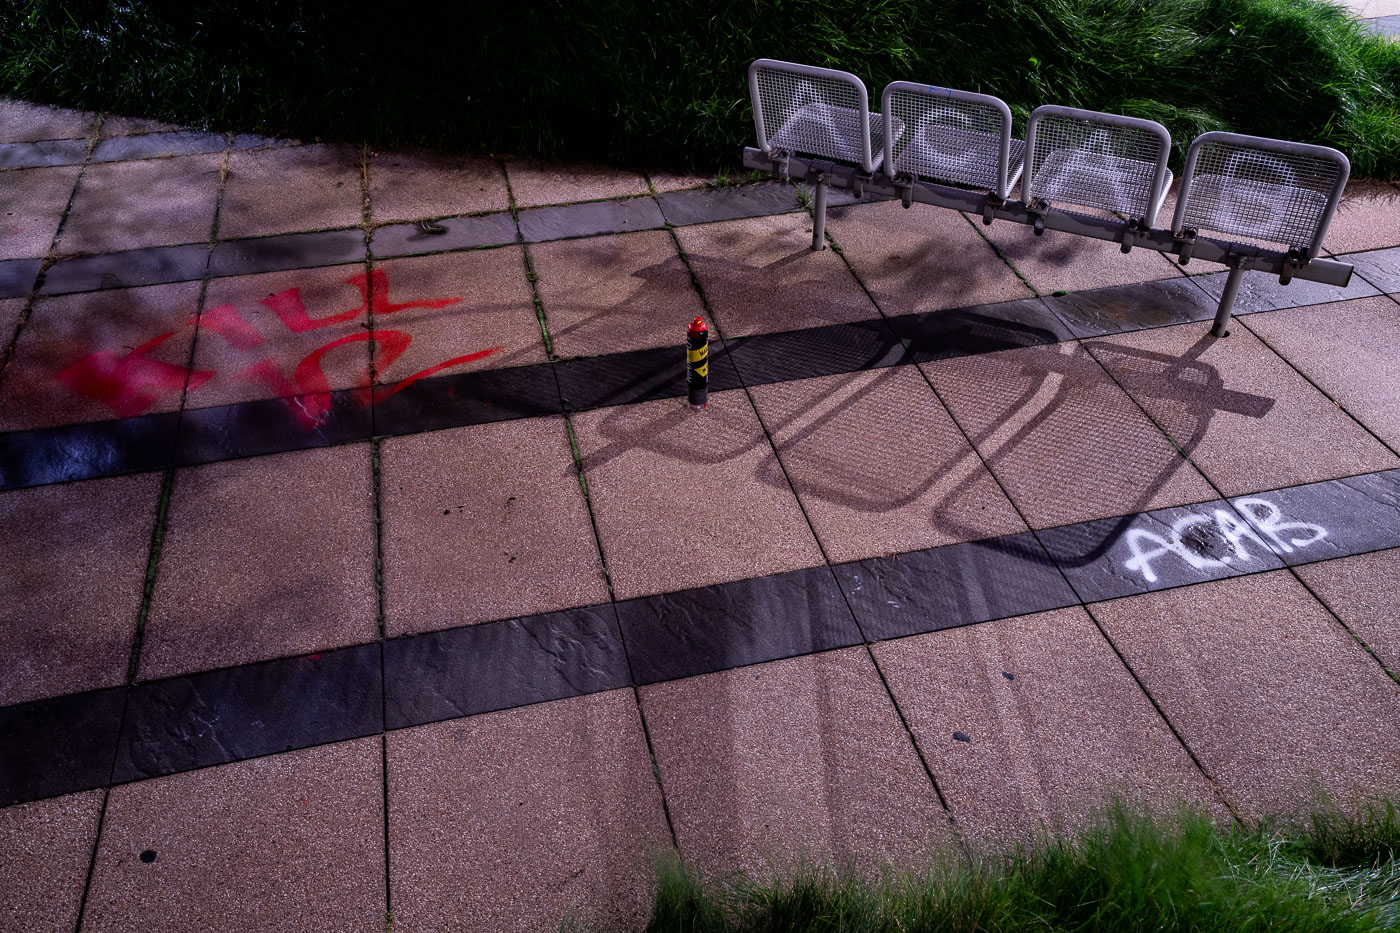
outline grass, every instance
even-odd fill
[[[733,166],[752,133],[744,76],[749,61],[764,56],[851,69],[877,93],[888,80],[909,79],[995,93],[1007,100],[1020,122],[1038,104],[1051,102],[1150,117],[1166,124],[1181,148],[1204,129],[1226,129],[1338,146],[1350,155],[1357,176],[1400,177],[1400,44],[1367,34],[1340,7],[1316,0],[850,0],[584,0],[474,4],[377,5],[368,13],[304,0],[193,1],[161,5],[152,0],[14,0],[0,6],[0,92],[25,98],[223,129],[578,158],[677,168]]]
[[[1274,931],[1400,931],[1400,823],[1395,806],[1385,802],[1349,815],[1329,806],[1298,825],[1267,824],[1249,829],[1220,830],[1208,817],[1186,813],[1172,821],[1156,822],[1118,810],[1071,842],[1049,841],[1030,849],[936,865],[920,876],[886,876],[875,881],[828,871],[804,871],[783,882],[755,883],[741,878],[707,884],[676,860],[663,861],[648,933],[949,933],[1041,931]]]

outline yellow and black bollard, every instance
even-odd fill
[[[687,382],[689,402],[692,408],[697,410],[706,408],[708,400],[708,328],[701,317],[696,317],[690,324],[687,334]]]

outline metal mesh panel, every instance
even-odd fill
[[[1038,120],[1034,137],[1034,152],[1030,154],[1030,189],[1032,197],[1063,201],[1120,212],[1131,217],[1143,217],[1150,213],[1149,205],[1157,164],[1164,148],[1160,138],[1147,130],[1099,123],[1052,114]]]
[[[1265,150],[1212,140],[1201,145],[1189,187],[1183,226],[1220,232],[1310,250],[1328,206],[1330,196],[1342,167],[1332,160],[1306,155]]]
[[[873,162],[883,146],[883,123],[878,114],[868,113],[866,127],[860,127],[860,94],[850,82],[840,78],[803,75],[763,66],[756,71],[759,101],[769,145],[800,153],[860,164],[863,160],[862,134],[869,138]]]
[[[895,146],[893,172],[907,172],[916,176],[992,190],[997,190],[1003,116],[995,107],[980,103],[895,89],[889,96],[888,110],[906,129]],[[1014,184],[1024,144],[1012,139],[1008,184]]]

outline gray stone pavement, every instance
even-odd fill
[[[1249,275],[1231,337],[1208,338],[1219,270],[1052,232],[1041,240],[931,207],[859,202],[831,211],[829,250],[810,252],[811,219],[789,186],[712,186],[702,177],[267,140],[0,102],[0,841],[0,930],[209,929],[552,930],[568,915],[627,930],[644,924],[655,854],[674,848],[705,873],[790,871],[801,860],[876,868],[1077,827],[1117,797],[1163,812],[1185,802],[1231,821],[1400,787],[1400,187],[1355,179],[1325,246],[1357,268],[1346,290]],[[712,326],[712,400],[693,413],[680,382],[685,325],[699,314]]]

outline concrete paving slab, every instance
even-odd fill
[[[837,565],[833,570],[867,641],[876,641],[1073,605],[1076,597],[1034,536],[1024,533]]]
[[[0,341],[4,341],[5,345],[9,344],[10,340],[15,336],[26,301],[22,298],[14,298],[14,299],[0,300]]]
[[[873,664],[862,647],[726,671],[643,688],[642,702],[682,857],[710,878],[741,870],[756,878],[788,875],[802,864],[855,869],[873,875],[887,864],[918,869],[955,846],[945,812]]]
[[[111,780],[118,783],[187,771],[376,734],[384,730],[381,645],[375,643],[141,683],[131,689]]]
[[[708,409],[692,412],[683,401],[661,401],[575,415],[572,420],[604,555],[616,596],[624,599],[672,590],[680,582],[696,587],[822,564],[822,554],[746,395],[737,391],[710,394]]]
[[[1063,343],[1055,346],[1012,350],[921,364],[942,398],[1032,527],[1041,528],[1211,498],[1213,490],[1081,346]]]
[[[877,318],[880,314],[834,250],[810,251],[812,218],[804,212],[679,228],[675,230],[724,337],[789,330]]]
[[[55,139],[87,138],[91,133],[96,121],[96,113],[63,109],[18,100],[2,99],[0,105],[0,143],[13,143]]]
[[[202,408],[270,398],[283,398],[369,386],[372,338],[367,333],[369,322],[368,281],[361,265],[217,278],[208,283],[200,317],[194,369],[213,375],[189,392],[189,405]],[[309,429],[323,421],[329,406],[321,403],[304,410],[301,419]]]
[[[527,207],[624,197],[649,193],[646,181],[640,174],[599,165],[550,163],[531,159],[507,160],[505,165],[516,207]]]
[[[87,155],[88,141],[84,139],[46,141],[0,144],[0,169],[17,169],[47,166],[76,165],[83,162]]]
[[[911,356],[897,334],[883,318],[790,331],[758,334],[726,340],[723,344],[747,385],[751,386],[898,366],[911,361]]]
[[[373,325],[378,338],[374,353],[376,380],[388,386],[439,372],[506,367],[545,362],[547,355],[520,248],[508,248],[452,253],[376,262],[373,267]]]
[[[1073,339],[1073,334],[1041,299],[1035,298],[900,316],[889,319],[889,325],[907,343],[913,360],[923,362],[1032,346],[1042,346]]]
[[[630,686],[631,678],[613,605],[607,604],[465,627],[388,640],[384,644],[386,728],[395,729]]]
[[[1400,362],[1400,307],[1386,297],[1374,297],[1345,302],[1272,312],[1251,316],[1246,326],[1325,392],[1344,409],[1393,448],[1400,447],[1400,385],[1394,377]]]
[[[828,567],[813,568],[618,602],[618,615],[635,679],[639,683],[653,683],[859,644],[862,637]]]
[[[58,261],[46,271],[40,294],[62,294],[196,280],[203,277],[210,255],[207,243],[196,243],[171,247],[155,247]]]
[[[405,933],[459,927],[483,932],[557,928],[566,916],[608,928],[641,928],[652,902],[651,858],[671,845],[660,793],[654,779],[644,731],[631,690],[617,690],[398,732],[388,735],[389,857],[394,925]]]
[[[624,200],[611,200],[538,208],[520,211],[517,216],[521,238],[528,243],[540,242],[572,237],[584,237],[602,234],[631,232],[662,227],[665,221],[656,201],[649,197],[636,197]]]
[[[555,355],[565,358],[663,346],[678,348],[685,346],[687,326],[694,317],[706,315],[704,307],[669,232],[661,230],[546,243],[531,248],[530,253]]]
[[[145,680],[360,643],[377,638],[378,597],[375,588],[375,533],[370,446],[360,444],[226,462],[177,471],[171,496],[159,570],[146,623],[138,675]]]
[[[233,152],[228,158],[228,174],[220,207],[219,237],[223,239],[361,225],[363,220],[361,155],[351,146],[309,145],[269,149],[253,149]]]
[[[68,933],[76,927],[102,805],[103,792],[91,791],[0,810],[0,842],[7,855],[0,867],[0,889],[6,893],[0,901],[0,927],[37,933]]]
[[[1369,794],[1394,791],[1400,782],[1400,689],[1371,658],[1290,575],[1280,571],[1093,605],[1090,609],[1188,746],[1239,807],[1248,814],[1295,812],[1315,803],[1318,787],[1343,804]]]
[[[38,259],[21,259],[17,260],[0,260],[0,298],[19,298],[28,295],[42,266],[42,261]]]
[[[457,218],[445,218],[432,223],[430,232],[418,223],[396,224],[376,228],[371,235],[370,248],[372,256],[380,258],[509,244],[518,242],[519,234],[515,219],[511,214],[505,212]]]
[[[1196,285],[1194,279],[1175,278],[1144,283],[1091,290],[1044,298],[1046,305],[1065,322],[1077,337],[1092,337],[1191,322],[1213,321],[1219,302]]]
[[[11,489],[134,472],[162,469],[171,464],[174,453],[179,414],[171,412],[27,431],[0,433],[0,489]]]
[[[716,181],[716,176],[712,174],[707,175],[694,172],[659,169],[644,173],[655,192],[665,192],[692,189],[705,187]]]
[[[1033,842],[1039,832],[1072,835],[1117,802],[1169,819],[1185,804],[1229,820],[1229,812],[1083,609],[1075,607],[882,643],[874,654],[945,796],[959,829],[977,845],[998,847]]]
[[[918,205],[906,211],[897,200],[830,210],[828,229],[856,273],[886,315],[897,315],[1009,301],[1031,297],[1032,291],[999,256],[967,218],[958,212]]]
[[[1121,253],[1119,244],[1055,231],[1046,231],[1042,237],[1036,237],[1031,227],[1012,223],[994,223],[982,231],[1033,289],[1044,296],[1059,291],[1073,291],[1139,283],[1178,276],[1184,274],[1173,261],[1153,249],[1136,249],[1126,256]]]
[[[1353,276],[1362,278],[1383,292],[1389,294],[1400,293],[1400,247],[1390,249],[1340,256],[1339,259],[1353,263],[1354,267]]]
[[[1393,672],[1400,673],[1400,619],[1395,612],[1396,593],[1400,592],[1400,548],[1333,560],[1298,567],[1296,572],[1313,593]]]
[[[365,247],[363,233],[359,228],[296,234],[290,234],[221,241],[215,245],[209,256],[209,275],[214,277],[252,274],[364,261]]]
[[[1238,325],[1226,339],[1211,338],[1200,326],[1188,325],[1127,334],[1088,343],[1089,350],[1220,490],[1231,495],[1395,467],[1400,461],[1244,327]]]
[[[79,170],[75,167],[22,169],[8,173],[0,190],[0,259],[43,257],[48,252],[75,185]]]
[[[386,631],[390,636],[596,604],[608,600],[608,591],[563,418],[553,417],[481,425],[384,441],[381,451],[384,614]]]
[[[157,473],[16,491],[0,495],[0,536],[21,545],[7,548],[0,564],[0,653],[6,657],[7,674],[0,686],[0,706],[125,683],[161,489],[161,478]]]
[[[1376,17],[1365,20],[1364,23],[1375,32],[1381,35],[1392,36],[1400,36],[1400,12],[1392,15]]]
[[[101,140],[93,150],[90,161],[94,163],[218,152],[228,149],[228,136],[223,133],[208,133],[192,131],[177,131],[134,135],[113,136]]]
[[[1388,247],[1400,246],[1400,230],[1394,220],[1400,212],[1400,189],[1385,181],[1369,179],[1351,179],[1323,240],[1323,247],[1334,254]]]
[[[377,738],[281,755],[112,789],[85,910],[84,930],[106,930],[197,931],[283,927],[375,931],[384,929],[385,905],[381,746]]]
[[[489,159],[450,155],[427,151],[397,151],[393,152],[371,152],[369,162],[369,187],[372,222],[415,220],[494,211],[506,211],[510,206],[506,180],[499,163]]]
[[[186,382],[194,329],[186,324],[198,307],[199,286],[196,282],[80,294],[36,300],[0,382],[0,429],[11,430],[43,427],[177,410]]]
[[[836,376],[755,387],[753,400],[827,556],[833,561],[856,560],[1026,530],[1024,524],[916,368],[905,366],[854,376]]]
[[[218,197],[220,157],[211,155],[89,165],[77,187],[59,245],[62,253],[97,253],[181,243],[208,243]]]
[[[765,182],[757,184],[662,193],[657,200],[668,223],[676,226],[723,221],[802,211],[792,185],[776,182]]]

